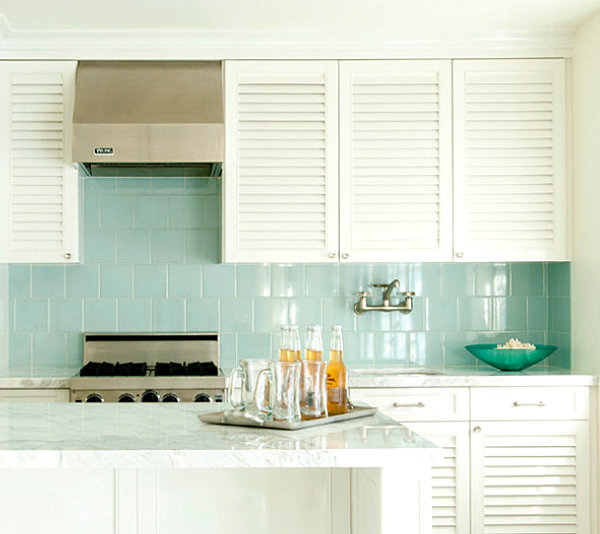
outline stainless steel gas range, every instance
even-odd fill
[[[78,376],[70,379],[71,402],[219,402],[225,399],[225,379],[219,368],[219,342],[217,333],[184,333],[180,334],[156,333],[115,334],[85,333],[84,338],[84,364]]]

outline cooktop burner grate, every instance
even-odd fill
[[[127,362],[123,363],[117,362],[114,364],[107,362],[89,362],[81,369],[79,373],[81,377],[126,377],[161,376],[167,377],[188,376],[218,376],[218,367],[212,362],[201,362],[196,362],[187,363],[169,362],[157,362],[154,367],[150,367],[144,362]]]

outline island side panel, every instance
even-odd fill
[[[393,466],[381,468],[356,468],[352,470],[352,534],[432,534],[432,510],[431,465],[425,462],[421,465],[405,466]]]

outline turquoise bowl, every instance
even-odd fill
[[[537,363],[547,357],[557,349],[557,346],[536,344],[536,349],[497,349],[495,344],[472,344],[464,347],[480,360],[502,371],[520,371]]]

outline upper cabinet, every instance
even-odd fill
[[[532,60],[474,60],[454,61],[454,258],[459,261],[552,261],[568,259],[565,115],[565,62],[559,59],[536,59]]]
[[[42,61],[9,61],[0,63],[0,223],[0,255],[5,262],[78,262],[78,173],[71,161],[71,129],[76,62]]]
[[[225,163],[224,262],[299,262],[508,261],[564,261],[569,259],[566,167],[565,62],[560,59],[509,60],[273,61],[235,61],[226,63],[226,159]]]
[[[333,61],[231,61],[226,63],[225,75],[226,137],[223,232],[224,236],[224,262],[337,262],[338,252],[338,63]]]
[[[448,261],[452,258],[452,202],[451,65],[449,61],[342,61],[340,65],[340,247],[342,259],[361,262]]]

